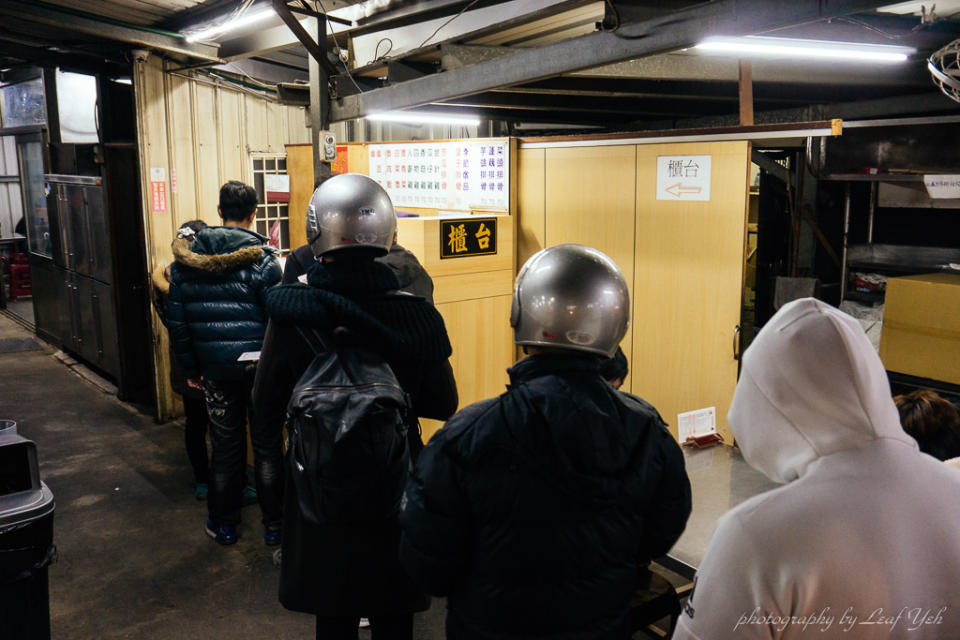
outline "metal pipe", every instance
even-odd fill
[[[844,206],[844,225],[842,249],[841,270],[841,302],[845,297],[847,282],[847,256],[851,206],[851,191],[850,182],[845,183]]]
[[[877,199],[878,189],[878,182],[872,182],[870,188],[870,194],[868,218],[867,243],[871,245],[873,241],[874,221]]]

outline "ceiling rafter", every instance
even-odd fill
[[[689,46],[710,35],[737,35],[757,33],[872,10],[885,4],[884,0],[795,0],[791,2],[771,2],[767,0],[719,0],[632,24],[622,24],[618,32],[599,32],[536,48],[521,50],[513,54],[453,71],[415,79],[367,92],[337,99],[331,106],[331,121],[339,121],[359,118],[373,112],[410,108],[469,95],[502,87],[533,81],[623,60],[663,53]]]

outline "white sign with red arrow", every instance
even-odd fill
[[[711,161],[712,157],[708,155],[700,156],[657,156],[657,200],[690,201],[710,201]]]

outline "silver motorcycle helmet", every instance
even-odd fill
[[[577,244],[564,244],[540,250],[525,263],[516,279],[510,321],[514,331],[514,342],[519,345],[561,348],[612,357],[628,329],[630,310],[627,284],[616,264],[605,254],[595,249]]]
[[[396,215],[389,195],[376,181],[362,174],[340,174],[327,179],[314,191],[307,209],[306,233],[314,256],[319,257],[335,250],[357,248],[372,248],[382,255],[388,252],[392,244],[396,228]]]

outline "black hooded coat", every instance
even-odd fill
[[[457,405],[456,386],[448,359],[452,351],[442,318],[433,306],[416,296],[390,293],[398,288],[397,278],[389,267],[372,260],[339,261],[310,268],[307,284],[281,285],[267,293],[267,309],[270,319],[254,386],[254,401],[259,413],[280,427],[293,387],[313,359],[313,352],[296,327],[315,328],[342,341],[355,341],[378,352],[390,366],[404,390],[410,394],[415,416],[444,420],[455,412]],[[280,598],[285,608],[327,617],[399,614],[425,610],[430,600],[400,567],[397,553],[400,531],[396,516],[377,524],[315,524],[302,519],[294,491],[285,491]],[[420,449],[416,423],[409,431],[412,449]],[[349,464],[367,464],[360,452]]]
[[[414,476],[406,492],[400,519],[403,531],[400,560],[412,577],[434,595],[448,595],[447,637],[451,640],[516,640],[536,637],[557,640],[599,640],[627,638],[627,606],[637,584],[638,571],[652,559],[665,554],[681,535],[691,510],[691,495],[682,453],[654,408],[641,399],[612,389],[599,375],[600,357],[568,355],[539,355],[526,358],[509,369],[511,384],[502,396],[471,405],[449,420],[423,450]]]

